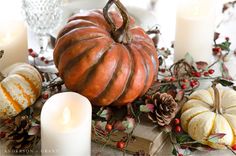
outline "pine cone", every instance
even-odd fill
[[[175,101],[172,96],[166,93],[159,93],[157,92],[151,96],[151,98],[146,99],[145,102],[147,104],[152,104],[156,107],[154,107],[154,112],[150,112],[148,115],[149,119],[156,123],[160,126],[164,126],[169,125],[172,120],[175,116],[177,112],[178,106],[178,105]]]
[[[5,139],[7,143],[7,148],[9,151],[13,151],[17,153],[18,154],[22,154],[29,153],[33,147],[33,145],[39,141],[39,137],[36,135],[29,135],[28,133],[32,126],[31,122],[26,114],[23,116],[18,116],[16,117],[14,122],[10,125],[9,124],[9,129],[6,135]]]

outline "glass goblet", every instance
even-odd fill
[[[50,70],[56,69],[53,60],[53,50],[48,48],[49,34],[51,34],[59,25],[62,13],[61,5],[62,1],[63,0],[22,0],[23,14],[24,12],[25,18],[25,19],[30,29],[37,35],[39,42],[40,50],[38,54],[39,56],[34,60],[35,62],[36,67],[43,72],[50,72]]]

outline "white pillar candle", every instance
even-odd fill
[[[90,156],[91,152],[91,127],[92,109],[89,100],[85,97],[79,94],[72,92],[66,92],[64,93],[60,93],[55,95],[48,99],[44,105],[42,109],[41,116],[41,140],[42,144],[41,146],[42,150],[41,151],[44,156],[50,155],[63,156]]]
[[[4,54],[2,59],[0,61],[0,71],[4,69],[6,67],[17,62],[27,62],[28,57],[27,44],[27,35],[26,26],[21,16],[21,12],[20,9],[21,9],[19,0],[9,0],[7,1],[1,1],[0,4],[0,22],[1,20],[0,29],[0,50],[4,50]]]
[[[175,61],[182,59],[187,52],[191,54],[195,61],[209,61],[212,54],[212,46],[214,34],[215,18],[218,0],[181,0],[177,8],[176,22],[176,26],[175,49]]]

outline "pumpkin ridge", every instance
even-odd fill
[[[152,83],[153,79],[154,81],[155,74],[151,72],[154,71],[149,68],[151,68],[152,68],[152,67],[150,67],[151,66],[153,66],[153,69],[154,69],[153,63],[152,65],[152,63],[151,64],[149,62],[149,61],[151,62],[153,61],[148,57],[146,56],[151,56],[147,54],[146,51],[144,51],[140,50],[138,46],[134,44],[134,47],[136,47],[137,51],[140,53],[143,58],[142,60],[144,61],[144,65],[146,70],[145,69],[146,73],[145,71],[146,75],[146,78],[144,88],[142,94],[141,92],[141,96],[145,94],[149,88]],[[152,80],[148,80],[151,78],[152,78]],[[149,65],[148,67],[149,63],[151,65],[150,66]],[[148,83],[149,82],[151,83]]]
[[[57,50],[55,47],[54,54],[54,61],[56,66],[58,67],[58,62],[60,62],[62,54],[68,49],[69,49],[69,47],[82,41],[89,41],[90,39],[94,39],[103,37],[107,37],[106,35],[98,33],[95,34],[94,32],[93,35],[89,36],[87,36],[83,37],[78,40],[76,40],[71,43],[67,45],[64,45],[62,49],[61,46],[58,46]],[[59,39],[58,42],[60,42],[60,41],[63,37]]]
[[[151,38],[146,34],[144,30],[138,26],[136,26],[132,28],[131,27],[130,31],[132,35],[133,39],[134,40],[138,42],[141,41],[147,44],[152,47],[153,47],[153,43],[154,44]]]
[[[124,64],[124,59],[122,59],[124,55],[124,51],[122,50],[120,50],[119,53],[120,53],[119,60],[117,64],[117,66],[114,73],[113,74],[111,79],[106,87],[107,88],[103,90],[101,94],[94,98],[92,101],[96,104],[96,101],[100,100],[98,99],[102,99],[106,98],[108,93],[112,92],[112,90],[111,90],[114,83],[117,80],[118,76],[119,75],[117,75],[119,71],[122,66],[123,62]],[[117,95],[114,99],[113,97],[113,101],[108,104],[106,105],[108,105],[113,102],[120,97],[120,95],[124,92],[120,92],[119,95]],[[125,84],[127,81],[126,79],[126,81]]]
[[[3,91],[3,93],[8,100],[9,102],[10,100],[10,102],[14,108],[17,113],[18,111],[18,113],[22,111],[20,110],[23,110],[22,106],[15,100],[14,99],[4,86],[0,83],[0,87]]]
[[[98,27],[94,26],[89,26],[91,27],[85,27],[72,29],[72,30],[65,34],[61,37],[56,39],[56,45],[54,51],[54,62],[57,63],[58,63],[58,55],[59,55],[70,46],[77,43],[78,42],[82,40],[95,38],[98,37],[109,37],[109,36],[108,32]],[[85,33],[89,30],[92,32],[89,34]],[[74,37],[75,36],[77,37]]]
[[[208,110],[204,111],[203,111],[196,114],[188,120],[187,121],[187,126],[186,127],[188,132],[188,127],[191,120],[195,117],[199,115],[210,111]]]
[[[111,45],[110,43],[110,46],[106,49],[105,50],[103,54],[94,65],[89,68],[89,70],[83,79],[84,79],[82,83],[79,83],[82,85],[77,86],[77,91],[83,93],[83,91],[87,84],[89,84],[91,79],[92,79],[93,75],[92,77],[91,75],[97,72],[95,72],[99,66],[104,60],[104,59],[106,56],[112,49],[115,45],[113,42]],[[103,84],[104,86],[103,90],[105,89],[107,85]],[[113,74],[114,72],[116,68],[114,69],[113,70]],[[116,65],[117,67],[117,62]]]
[[[128,75],[130,76],[127,77],[127,81],[124,87],[124,90],[123,90],[121,95],[114,101],[118,102],[121,98],[123,98],[124,95],[125,97],[127,90],[128,92],[128,86],[129,88],[132,78],[132,77],[134,73],[134,59],[130,52],[131,50],[129,46],[126,46],[122,45],[123,47],[127,49],[127,53],[129,57],[128,57],[131,63],[130,68],[129,72],[130,71]],[[115,105],[116,105],[116,103],[112,104]]]
[[[92,11],[88,11],[83,15],[80,14],[82,13],[78,13],[69,18],[68,22],[75,21],[73,20],[81,19],[91,21],[95,23],[98,23],[99,27],[103,29],[108,29],[110,28],[108,24],[103,16],[103,15],[100,14],[96,12]]]
[[[16,74],[20,76],[30,85],[30,89],[31,88],[33,92],[36,96],[37,98],[39,95],[39,90],[38,92],[37,88],[31,80],[22,74],[18,73]]]
[[[30,99],[30,95],[27,94],[21,86],[20,84],[15,83],[15,86],[21,91],[23,96],[27,101],[27,105],[30,106],[31,100]]]
[[[75,79],[71,81],[71,79],[69,78],[72,73],[72,76],[74,71],[75,73],[74,67],[77,67],[75,68],[80,69],[81,64],[79,63],[84,63],[82,58],[84,58],[85,57],[81,57],[81,59],[78,63],[78,61],[70,68],[64,71],[68,74],[64,74],[65,76],[65,81],[68,77],[68,82],[72,83],[71,84],[65,83],[67,87],[71,86],[70,89],[73,89],[71,90],[76,91],[78,89],[77,85],[86,82],[86,81],[88,74],[96,64],[105,52],[110,49],[111,44],[110,43],[108,44],[107,42],[106,46],[103,42],[104,46],[105,47],[101,46],[99,51],[96,51],[95,57],[92,61],[91,63],[87,64],[87,62],[86,61],[87,67],[83,67],[83,70],[80,70],[77,75],[72,79]],[[96,49],[91,49],[90,51],[86,52],[87,54],[86,56],[90,54],[90,53],[94,53]],[[97,55],[99,56],[96,56]]]
[[[97,24],[91,21],[86,20],[82,19],[76,19],[78,20],[74,20],[66,24],[66,26],[61,30],[60,31],[57,38],[61,38],[62,37],[67,33],[74,29],[79,28],[89,27],[90,26],[99,27]],[[84,25],[85,23],[88,25],[81,26],[82,22]]]
[[[81,59],[86,55],[88,55],[87,51],[88,52],[97,46],[95,45],[97,44],[94,44],[88,47],[77,56],[75,57],[70,61],[66,64],[64,66],[60,67],[60,63],[58,66],[61,72],[60,75],[63,79],[65,74],[66,76],[69,71],[70,67],[71,67],[79,62],[80,62]],[[66,52],[65,50],[64,54]],[[62,55],[61,56],[62,58]]]
[[[141,43],[134,40],[133,43],[141,44],[139,45],[142,46],[143,50],[144,48],[146,53],[147,51],[147,53],[150,57],[151,60],[154,67],[155,73],[156,76],[157,74],[157,72],[159,64],[157,59],[154,59],[158,57],[157,56],[156,51],[153,50],[148,46],[142,43],[144,42],[141,42]]]
[[[213,128],[215,127],[216,119],[216,115],[218,114],[215,114],[215,116],[213,120],[213,124],[212,125],[211,130],[207,136],[207,139],[213,132]]]
[[[143,59],[142,60],[143,63],[142,63],[144,67],[146,76],[144,77],[146,77],[145,82],[145,84],[142,90],[143,90],[140,95],[142,95],[140,96],[144,95],[149,88],[148,89],[149,83],[148,85],[149,80],[148,82],[149,79],[147,78],[151,77],[150,74],[150,69],[148,65],[147,67],[147,62],[148,64],[147,59],[148,59],[142,51],[140,51],[138,47],[134,45],[133,45],[138,52],[139,52]]]
[[[138,88],[136,87],[140,84],[143,84],[145,80],[145,78],[143,77],[140,78],[139,76],[140,76],[138,72],[141,72],[143,67],[143,73],[145,69],[145,67],[141,65],[143,64],[138,61],[141,61],[143,59],[140,53],[137,52],[137,50],[132,48],[131,44],[127,44],[129,45],[126,45],[127,49],[128,49],[132,59],[133,64],[133,68],[131,70],[132,72],[129,81],[126,86],[126,89],[121,96],[117,101],[117,103],[123,103],[123,104],[127,103],[132,102],[130,97],[130,96],[134,97],[132,99],[133,100],[138,97],[141,93],[144,86],[145,85],[140,86],[140,88]],[[141,80],[141,82],[138,82],[137,79]],[[137,90],[138,89],[140,90]]]
[[[233,127],[231,123],[228,119],[228,118],[225,117],[224,114],[222,116],[225,118],[230,126],[230,127],[232,131],[233,136],[234,135],[231,145],[232,146],[235,144],[236,140],[235,139],[236,133],[233,129]],[[230,115],[231,115],[231,114],[230,113]]]

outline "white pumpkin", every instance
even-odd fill
[[[223,145],[233,146],[236,142],[236,91],[229,89],[223,89],[222,86],[217,86],[218,89],[209,88],[208,90],[198,90],[191,94],[190,100],[185,103],[182,108],[181,123],[183,130],[187,132],[193,139],[199,141],[203,144],[209,145],[213,148],[218,149],[223,149],[226,147]],[[219,140],[219,144],[212,143],[206,140],[209,136],[217,133],[222,133],[227,134],[223,138]]]
[[[15,116],[29,106],[33,104],[40,95],[41,94],[42,82],[41,76],[37,70],[32,66],[28,64],[24,63],[19,63],[11,66],[2,71],[2,73],[5,78],[1,81],[0,82],[0,119],[3,119],[9,117]]]

